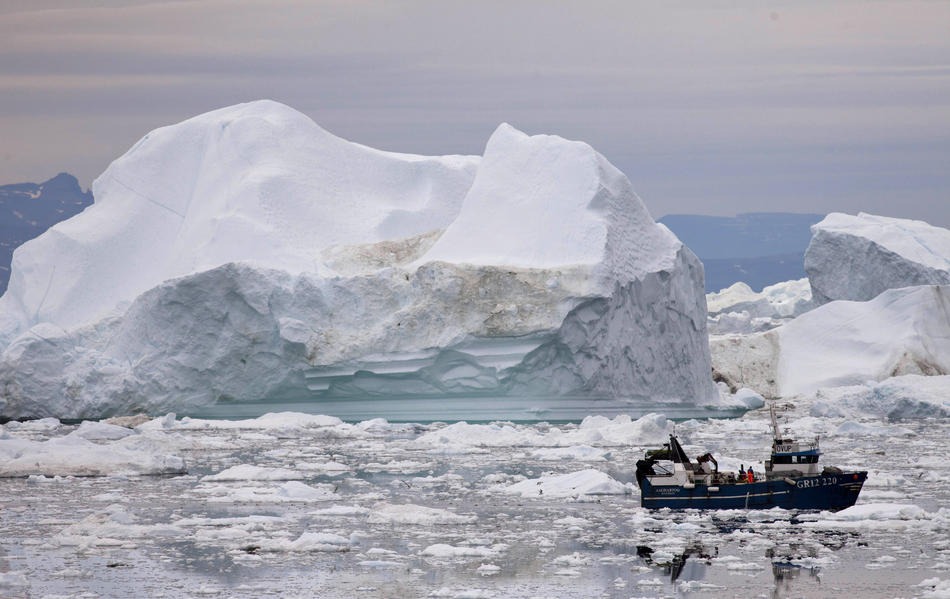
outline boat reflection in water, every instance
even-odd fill
[[[669,575],[671,583],[680,579],[681,575],[685,581],[702,580],[705,576],[707,566],[711,565],[712,559],[718,556],[718,548],[710,550],[701,544],[695,543],[686,547],[682,553],[675,555],[670,559],[654,559],[655,550],[648,546],[637,546],[637,555],[648,565],[662,568],[665,575]]]

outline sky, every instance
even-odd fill
[[[502,121],[530,133],[550,133],[587,142],[627,174],[655,218],[678,213],[725,215],[755,211],[871,213],[924,220],[950,227],[950,1],[808,1],[781,2],[697,1],[411,1],[398,2],[261,0],[0,0],[0,184],[48,179],[62,170],[77,175],[84,187],[149,131],[224,106],[267,97],[290,105],[340,137],[382,149],[423,154],[481,154],[488,137]]]

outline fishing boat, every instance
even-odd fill
[[[822,510],[837,511],[854,505],[867,477],[867,471],[844,471],[836,467],[819,465],[820,451],[818,437],[811,441],[798,441],[779,430],[773,405],[770,412],[773,435],[772,451],[763,472],[744,471],[738,472],[721,472],[714,457],[709,452],[691,461],[674,433],[670,435],[670,442],[661,449],[648,451],[644,458],[637,462],[636,479],[641,492],[641,506],[653,509],[768,509],[776,507],[793,510]]]

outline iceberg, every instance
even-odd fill
[[[812,226],[812,239],[805,253],[805,269],[810,282],[815,303],[819,305],[834,300],[869,301],[885,290],[920,285],[950,285],[950,230],[934,226],[922,221],[885,217],[862,213],[856,216],[832,212],[822,221]]]
[[[786,321],[801,315],[814,307],[809,280],[803,279],[787,281],[764,287],[761,292],[755,292],[745,283],[740,281],[718,292],[708,293],[706,297],[709,316],[707,325],[710,335],[760,332],[779,326]]]
[[[889,290],[869,301],[861,302],[840,300],[824,304],[775,329],[747,336],[726,336],[709,340],[715,370],[729,385],[750,387],[768,398],[813,393],[821,388],[860,385],[902,375],[923,375],[934,376],[950,374],[950,286],[928,285]]]
[[[428,157],[380,151],[335,137],[295,110],[273,101],[258,101],[213,111],[149,133],[93,182],[95,204],[16,250],[9,290],[0,300],[0,418],[44,417],[91,418],[137,413],[185,412],[220,402],[407,396],[552,395],[650,399],[690,404],[715,403],[719,396],[710,376],[701,262],[667,228],[654,222],[627,178],[589,145],[549,135],[529,136],[503,123],[489,139],[483,156]]]

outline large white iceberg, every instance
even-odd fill
[[[906,374],[939,375],[950,374],[950,286],[918,286],[886,291],[869,302],[835,301],[821,306],[773,330],[746,336],[728,336],[710,339],[714,367],[721,377],[735,386],[747,386],[769,397],[812,393],[819,388],[861,384]]]
[[[805,255],[805,269],[812,288],[814,301],[819,304],[838,299],[862,301],[869,300],[886,290],[919,285],[950,285],[950,230],[930,225],[922,221],[893,218],[860,213],[856,216],[838,213],[833,213],[812,227],[813,236]]]
[[[334,137],[294,110],[268,100],[221,109],[149,133],[94,181],[95,205],[16,250],[9,290],[0,300],[0,417],[91,417],[132,412],[185,411],[221,400],[244,401],[382,395],[574,394],[704,403],[716,400],[707,345],[701,263],[668,229],[655,223],[625,176],[588,145],[547,135],[529,136],[502,124],[489,140],[483,157],[426,157],[378,151]]]

